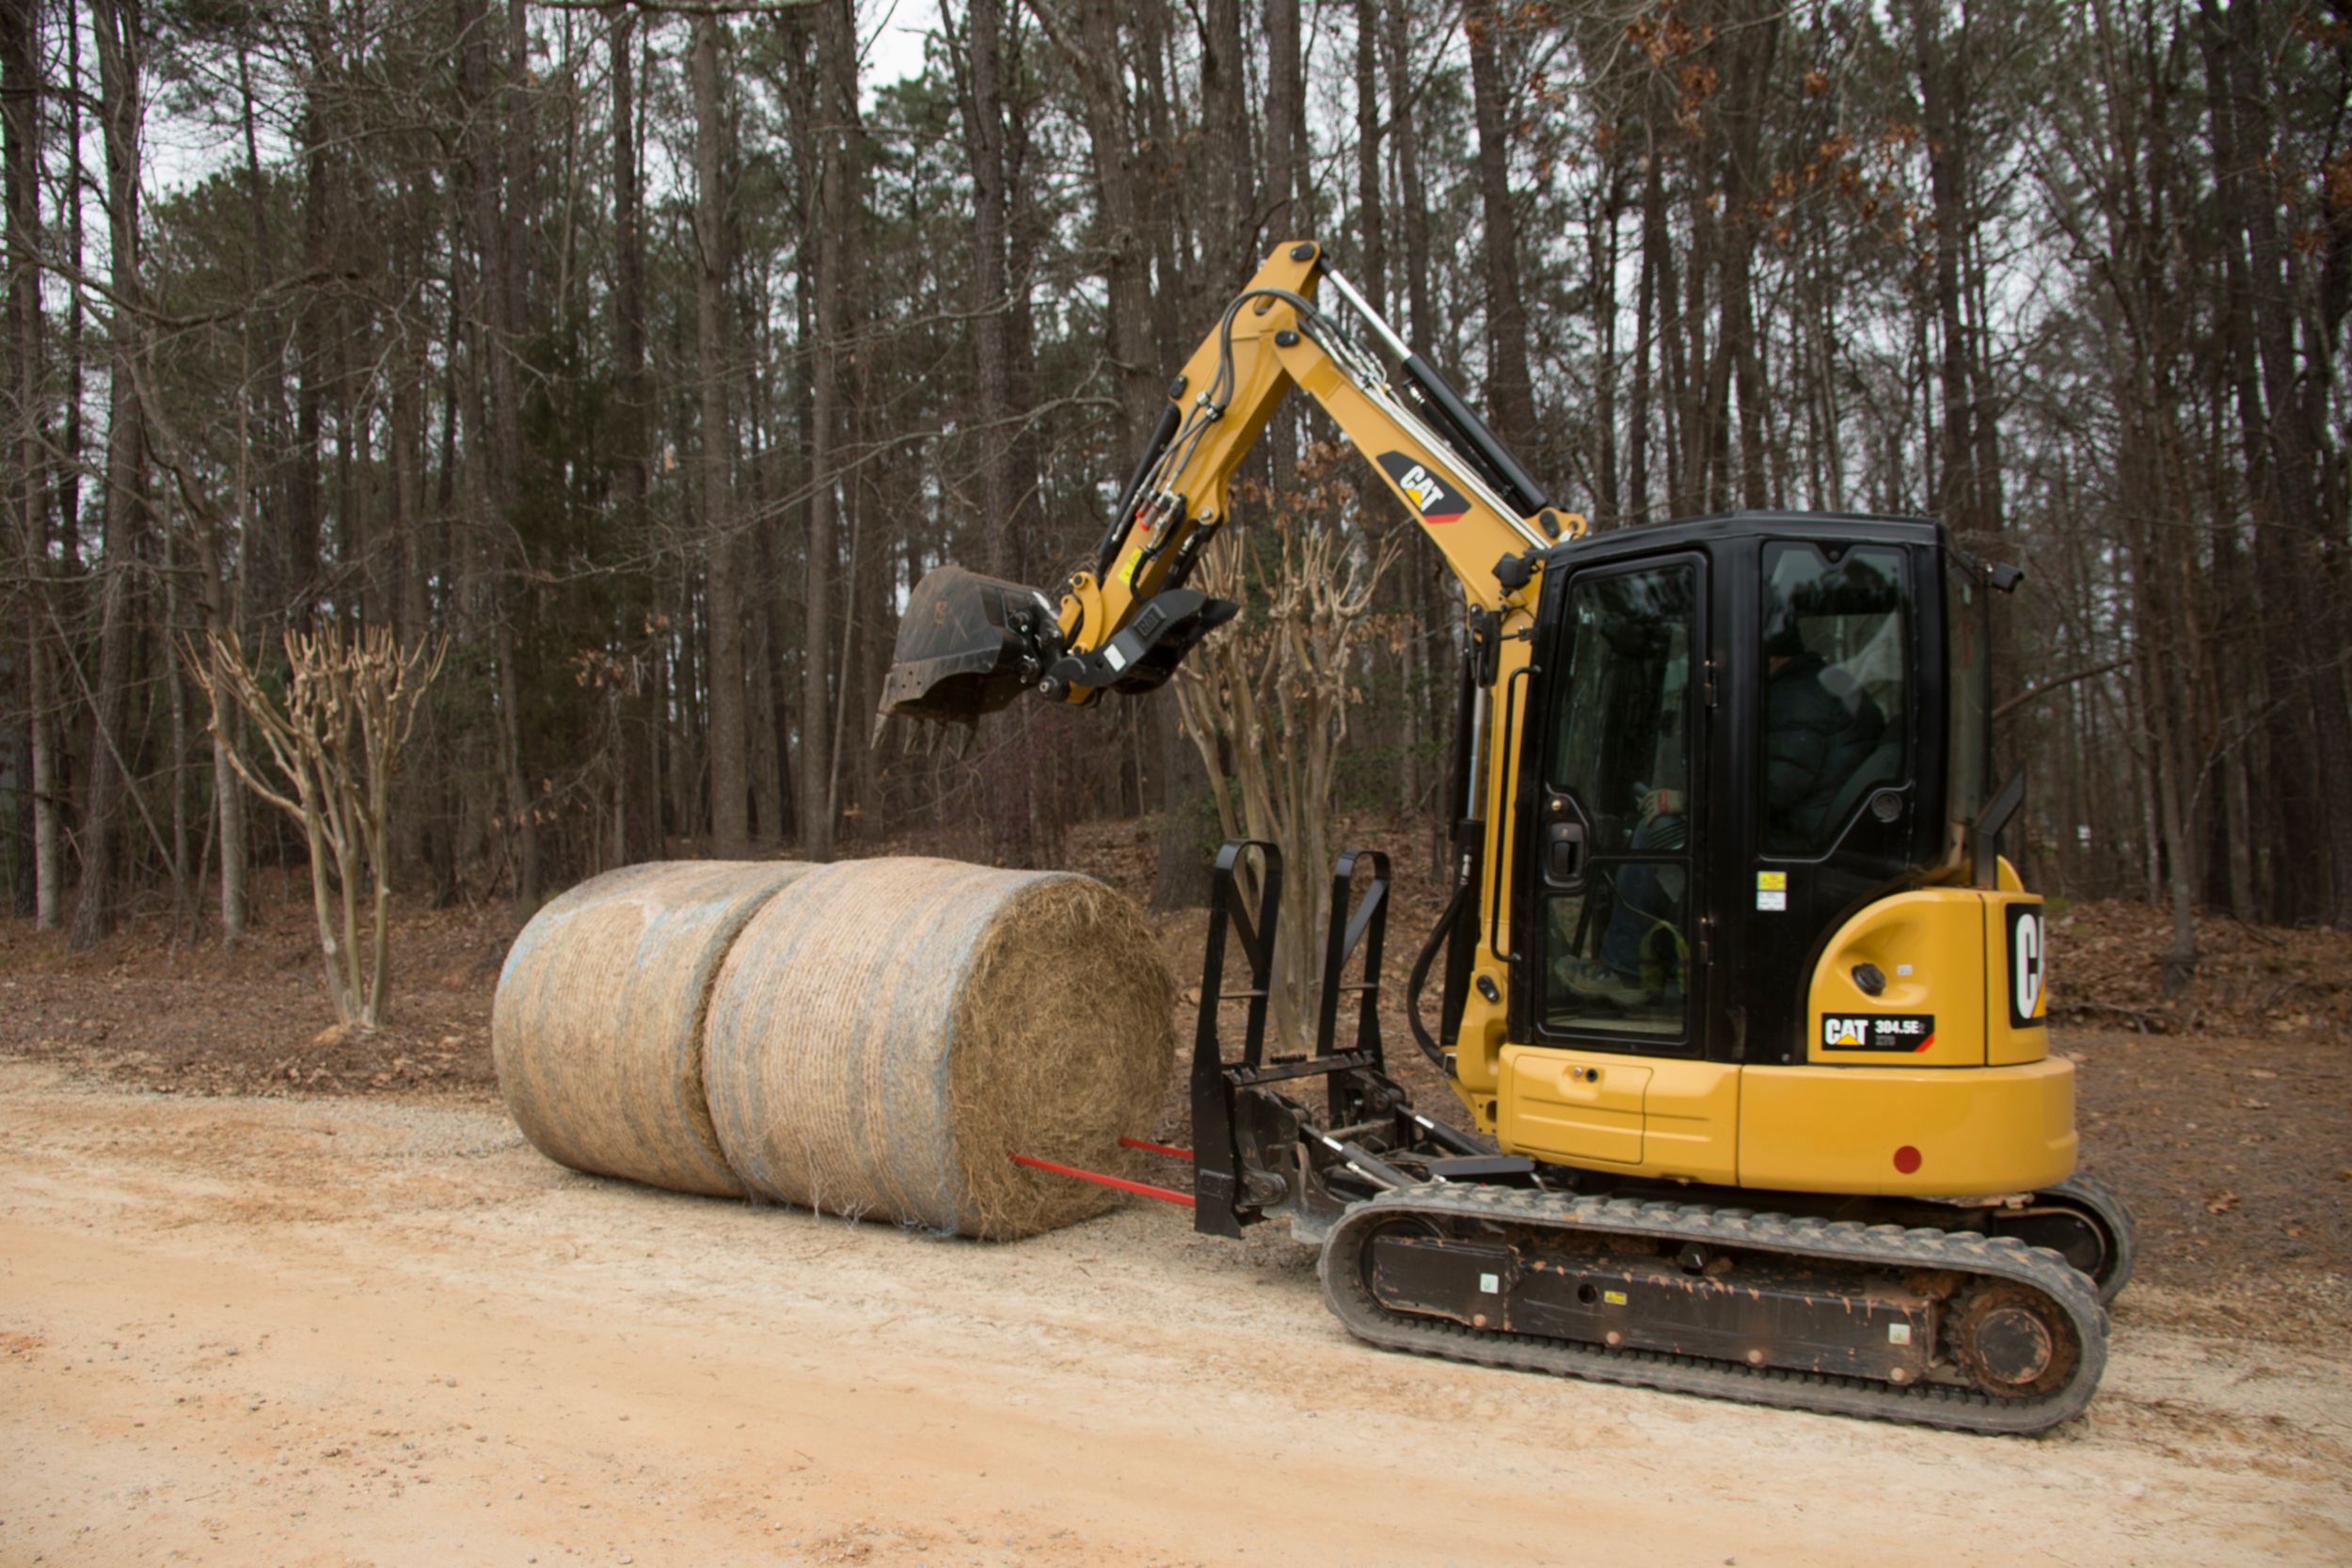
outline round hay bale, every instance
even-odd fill
[[[1115,1172],[1131,1163],[1117,1140],[1151,1125],[1172,1064],[1171,980],[1140,911],[1103,884],[1073,874],[1008,871],[912,856],[837,863],[811,873],[750,923],[721,970],[708,1014],[704,1065],[714,1129],[729,1164],[754,1194],[802,1207],[989,1239],[1022,1237],[1099,1213],[1115,1200],[1107,1189],[1012,1164],[1009,1151]]]
[[[509,1111],[528,1139],[547,1156],[575,1168],[686,1192],[740,1196],[744,1187],[726,1164],[712,1131],[704,1091],[701,1037],[704,1015],[720,965],[742,927],[777,892],[811,869],[798,863],[644,863],[596,877],[549,902],[524,927],[506,958],[495,997],[492,1034],[496,1072]]]

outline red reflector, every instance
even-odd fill
[[[1906,1145],[1898,1148],[1893,1155],[1893,1164],[1899,1172],[1907,1175],[1916,1172],[1922,1164],[1922,1156],[1915,1147]]]

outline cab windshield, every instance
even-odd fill
[[[1909,776],[1911,632],[1903,551],[1892,546],[1776,541],[1764,546],[1760,610],[1762,680],[1757,790],[1764,853],[1776,858],[1811,859],[1830,854],[1876,791],[1904,785]]]

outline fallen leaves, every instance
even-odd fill
[[[2183,994],[2168,997],[2164,990],[2164,965],[2172,942],[2169,913],[2135,901],[2110,900],[2067,906],[2051,915],[2051,1016],[2163,1034],[2199,1033],[2296,1037],[2352,1025],[2352,932],[2245,927],[2222,915],[2206,915],[2196,926],[2197,969]],[[2256,1069],[2249,1077],[2276,1078],[2270,1069]]]

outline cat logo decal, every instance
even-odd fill
[[[1469,500],[1423,464],[1397,451],[1380,453],[1377,460],[1381,468],[1412,503],[1424,521],[1433,525],[1457,521],[1469,510]]]

